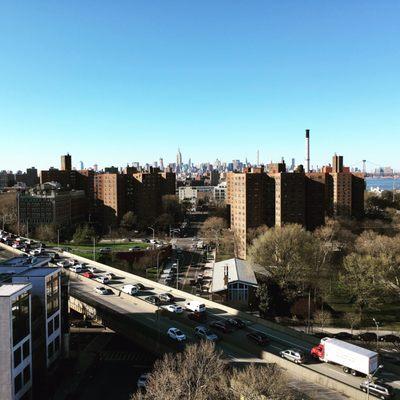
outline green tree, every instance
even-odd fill
[[[349,326],[351,330],[351,334],[353,334],[353,330],[355,327],[359,327],[361,323],[361,315],[358,313],[352,312],[348,312],[344,314],[343,319],[348,325]]]
[[[82,226],[78,226],[73,236],[73,240],[74,244],[80,244],[91,243],[91,242],[95,236],[96,238],[96,233],[92,227],[86,224]]]
[[[309,244],[313,241],[311,233],[307,232],[299,225],[292,224],[279,228],[270,229],[255,239],[248,252],[250,262],[261,272],[266,272],[286,293],[289,298],[293,297],[299,289],[303,290],[312,283],[310,272],[310,258],[312,254]]]
[[[43,224],[45,225],[40,225],[36,228],[35,232],[35,236],[38,240],[46,242],[54,242],[57,238],[57,231],[54,225],[52,224]]]
[[[270,298],[267,285],[268,284],[262,283],[257,287],[256,294],[257,299],[258,297],[259,303],[259,309],[262,316],[265,316],[269,309],[270,305]]]
[[[169,214],[172,219],[174,225],[175,224],[176,224],[183,221],[184,219],[184,208],[179,202],[179,198],[175,195],[164,195],[162,198],[162,212],[165,214]]]
[[[137,218],[133,212],[134,211],[128,211],[128,212],[124,214],[121,220],[120,224],[121,228],[126,229],[124,230],[130,231],[134,230],[135,227],[137,222]]]
[[[380,258],[373,257],[369,255],[361,255],[353,253],[344,258],[343,270],[340,276],[340,280],[345,290],[352,299],[361,315],[365,309],[372,309],[384,302],[384,299],[387,294],[386,285],[382,278],[382,270],[384,267]]]
[[[227,229],[227,223],[224,218],[218,217],[208,217],[204,222],[201,228],[200,233],[203,238],[207,241],[211,243],[215,243],[218,251],[221,238],[225,229]]]
[[[319,310],[314,313],[313,318],[315,324],[320,325],[322,332],[326,326],[331,324],[332,322],[332,314],[328,311],[323,310]]]

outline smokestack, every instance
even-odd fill
[[[310,130],[308,129],[306,129],[306,172],[309,173],[310,171]]]

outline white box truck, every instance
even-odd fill
[[[190,301],[185,304],[185,308],[190,311],[195,312],[201,313],[206,311],[206,305],[198,301]]]
[[[139,291],[138,287],[134,285],[130,284],[128,284],[123,286],[122,285],[121,291],[130,295],[136,295]]]
[[[320,360],[326,362],[334,363],[342,366],[345,373],[350,373],[355,376],[360,374],[367,375],[372,374],[377,370],[379,363],[379,357],[378,353],[334,338],[323,338],[319,344],[311,349],[311,355]]]

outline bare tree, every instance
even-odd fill
[[[343,317],[344,321],[348,324],[351,330],[351,334],[353,334],[353,330],[355,326],[356,327],[360,326],[361,320],[361,316],[359,313],[351,312],[346,312]]]
[[[298,398],[297,394],[287,386],[287,379],[282,370],[275,364],[256,365],[252,364],[241,370],[235,370],[232,375],[230,382],[233,394],[228,398],[233,399],[258,400],[263,399],[286,400],[294,400]]]
[[[313,316],[314,323],[321,326],[321,330],[323,331],[325,326],[330,325],[332,322],[332,314],[328,311],[322,310],[318,310],[320,311],[315,312]]]
[[[183,353],[173,354],[166,354],[163,359],[156,362],[153,371],[150,376],[146,390],[146,393],[138,393],[133,396],[131,400],[161,400],[221,400],[229,398],[228,391],[227,364],[223,361],[220,352],[217,352],[212,344],[208,342],[201,342],[200,344],[187,346]]]

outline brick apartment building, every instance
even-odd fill
[[[365,183],[362,175],[352,174],[348,167],[343,167],[343,157],[334,155],[332,166],[324,167],[322,171],[305,174],[303,168],[299,167],[292,173],[287,172],[284,162],[267,165],[268,174],[261,168],[255,168],[239,173],[227,173],[227,203],[230,208],[230,225],[235,234],[236,253],[239,258],[245,259],[247,251],[247,230],[263,225],[280,227],[286,224],[293,223],[299,224],[311,231],[324,224],[325,217],[338,216],[346,216],[361,218],[364,212],[364,197]]]

